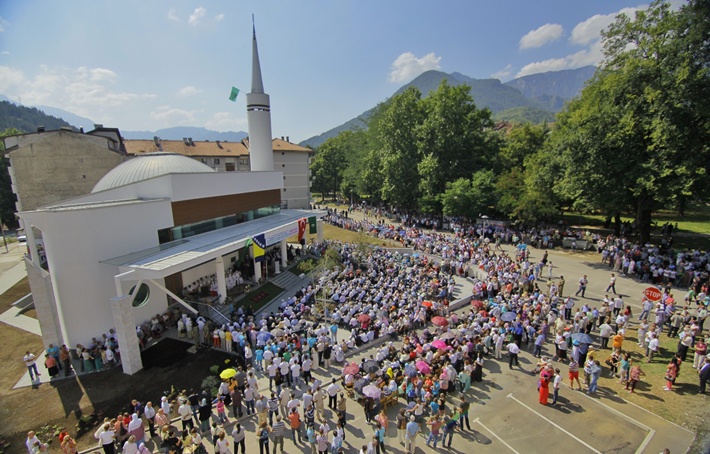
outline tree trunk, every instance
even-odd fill
[[[620,213],[620,211],[616,211],[614,214],[614,223],[615,221],[614,229],[614,233],[616,237],[620,236],[621,232],[622,223]]]
[[[687,202],[685,196],[681,196],[679,197],[678,206],[678,215],[680,216],[684,216]]]
[[[653,202],[652,198],[648,196],[644,190],[637,200],[637,209],[636,220],[639,237],[641,244],[649,243],[651,238],[651,225]]]
[[[612,218],[612,214],[610,213],[606,216],[603,226],[605,229],[609,229],[611,225]]]

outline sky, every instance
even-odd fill
[[[246,93],[250,90],[252,18],[254,14],[265,92],[271,95],[272,135],[287,136],[296,143],[340,125],[390,97],[399,88],[427,70],[458,72],[477,79],[496,78],[505,81],[525,75],[597,64],[602,58],[600,32],[621,12],[631,14],[646,4],[627,0],[448,0],[444,1],[406,0],[197,0],[66,0],[0,0],[0,94],[25,105],[57,107],[119,130],[154,130],[176,126],[197,126],[219,131],[247,131],[245,96],[241,92],[235,103],[228,100],[232,85]],[[685,0],[672,0],[677,7]]]

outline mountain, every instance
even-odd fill
[[[554,121],[554,114],[562,109],[566,101],[578,95],[586,82],[593,75],[596,68],[592,66],[571,70],[556,71],[526,76],[503,83],[497,79],[474,79],[457,72],[450,74],[439,71],[427,71],[396,91],[393,96],[401,93],[411,86],[418,88],[424,97],[438,88],[442,80],[447,80],[450,85],[455,86],[465,84],[471,87],[470,93],[477,107],[490,109],[495,119],[517,122],[523,121],[537,123],[544,121]],[[317,147],[329,138],[337,136],[342,131],[366,127],[366,121],[371,113],[371,109],[345,123],[321,134],[302,141],[299,145]]]
[[[533,99],[544,95],[551,96],[557,96],[566,100],[576,97],[581,91],[585,84],[593,75],[596,69],[596,66],[586,66],[578,69],[554,71],[523,76],[505,83],[505,85],[517,89],[521,94],[527,98]]]
[[[53,130],[65,127],[72,127],[72,125],[61,119],[47,114],[39,109],[32,107],[27,107],[8,101],[0,101],[0,132],[10,128],[16,128],[24,133],[36,132],[37,128],[42,126],[49,130]]]
[[[549,110],[547,110],[535,107],[514,107],[493,114],[492,118],[496,121],[506,121],[512,123],[540,123],[544,121],[550,123],[554,122],[555,118],[555,114]]]
[[[48,130],[58,129],[62,127],[73,127],[77,129],[82,128],[86,131],[94,130],[95,122],[90,119],[77,115],[62,109],[48,106],[42,106],[30,107],[12,102],[6,97],[0,94],[0,131],[10,128],[16,128],[26,133],[36,131],[37,127],[43,126]],[[127,131],[121,130],[121,135],[127,139],[151,139],[156,136],[166,140],[181,140],[188,137],[196,141],[222,141],[237,142],[247,137],[248,133],[240,131],[219,132],[200,127],[180,126],[151,131]],[[114,125],[103,125],[109,127],[114,127]]]
[[[82,128],[86,131],[93,130],[95,122],[89,119],[72,113],[62,109],[48,106],[35,106],[40,110],[44,111],[48,115],[60,118],[77,128]]]
[[[191,138],[195,141],[203,141],[207,140],[214,141],[224,141],[235,142],[240,141],[249,135],[244,131],[232,132],[219,132],[200,127],[179,126],[152,131],[121,131],[121,135],[126,139],[151,139],[155,136],[165,140],[181,140],[184,138]]]

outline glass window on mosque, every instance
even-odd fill
[[[172,241],[182,239],[220,229],[241,223],[250,221],[279,213],[280,209],[279,204],[242,212],[232,215],[224,216],[189,224],[158,230],[159,243],[162,244]]]

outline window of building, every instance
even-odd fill
[[[132,307],[140,307],[146,304],[149,300],[150,294],[150,290],[147,284],[143,283],[139,286],[138,292],[132,302]],[[135,289],[134,285],[129,292],[129,296],[133,297]]]
[[[239,165],[248,165],[248,159],[246,158],[241,158],[243,159],[239,159]]]
[[[220,160],[219,158],[215,158],[214,157],[213,162],[215,166],[220,165]]]
[[[158,230],[159,243],[162,244],[190,237],[204,233],[217,230],[244,222],[250,221],[279,213],[280,209],[279,205],[273,205],[240,212],[230,215],[206,220],[194,223]]]
[[[227,162],[226,164],[225,162],[225,167],[226,171],[230,172],[231,171],[235,171],[235,165],[236,164]]]

